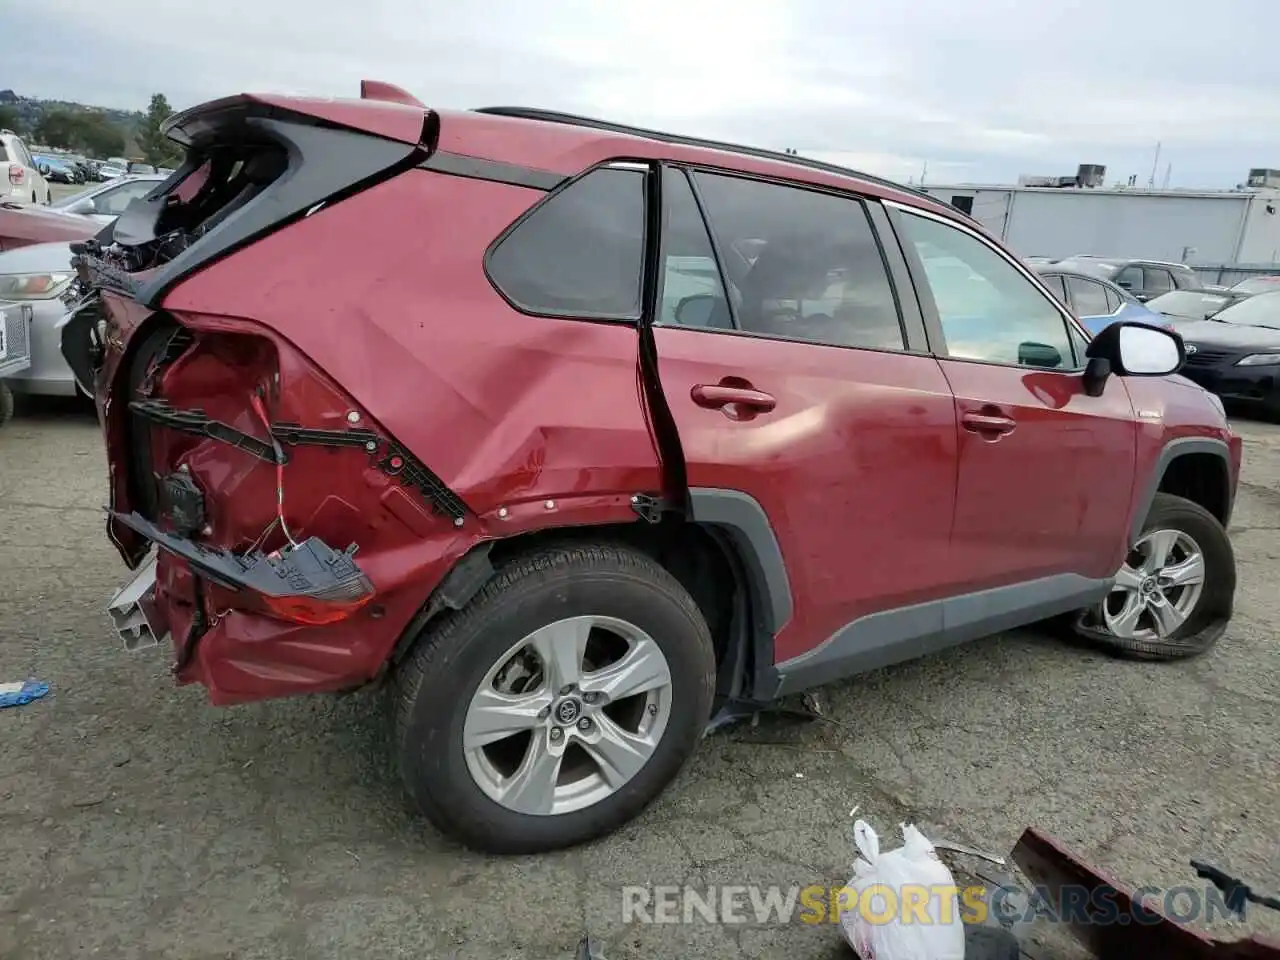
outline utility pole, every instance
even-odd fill
[[[1154,188],[1156,174],[1160,157],[1161,147],[1161,142],[1157,141],[1151,174],[1148,183],[1148,188]]]

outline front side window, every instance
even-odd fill
[[[901,218],[907,241],[913,245],[921,260],[946,341],[946,350],[952,358],[1055,369],[1074,369],[1074,357],[1066,320],[1054,304],[1038,287],[992,247],[967,232],[925,216],[904,212]]]
[[[1114,281],[1121,288],[1127,290],[1142,290],[1144,281],[1141,267],[1129,266],[1123,269],[1115,276]]]
[[[1106,316],[1110,314],[1107,301],[1106,290],[1101,284],[1078,277],[1067,277],[1067,283],[1076,315],[1082,317]]]
[[[635,320],[640,318],[645,245],[645,173],[635,169],[602,168],[592,171],[547,199],[500,241],[488,256],[487,267],[492,282],[519,310],[540,315]]]
[[[1040,277],[1050,291],[1064,306],[1068,304],[1064,279],[1062,275],[1055,274]]]
[[[1172,277],[1166,269],[1147,267],[1143,269],[1144,280],[1143,293],[1154,294],[1160,294],[1173,289]]]
[[[719,249],[739,328],[746,332],[831,345],[887,350],[903,350],[904,340],[898,306],[878,242],[863,204],[855,199],[737,177],[698,172],[694,177]]]

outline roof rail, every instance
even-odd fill
[[[771,150],[668,133],[555,111],[523,107],[497,106],[476,108],[472,112],[500,116],[579,126],[673,144],[721,151],[791,164],[838,175],[852,177],[927,200],[935,206],[972,218],[948,204],[921,190],[884,178],[862,172],[855,169]]]

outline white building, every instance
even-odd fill
[[[1216,192],[1125,187],[1058,187],[926,184],[920,189],[964,210],[1024,256],[1063,257],[1078,254],[1156,259],[1199,265],[1280,265],[1280,189],[1268,187]]]

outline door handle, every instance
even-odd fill
[[[763,412],[772,411],[776,405],[776,400],[772,395],[750,388],[720,385],[698,384],[691,388],[691,396],[694,402],[700,406],[711,409],[722,409],[731,404],[739,405]]]
[[[988,435],[993,434],[998,436],[1010,433],[1016,428],[1016,422],[1011,418],[997,414],[968,412],[961,415],[961,422],[965,429],[971,432]]]

